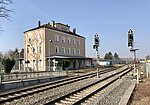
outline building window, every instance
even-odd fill
[[[77,49],[77,54],[80,54],[80,49]]]
[[[62,36],[62,43],[65,43],[65,38],[66,37]]]
[[[57,45],[55,48],[55,52],[58,53],[59,53],[59,47]]]
[[[75,43],[75,39],[71,40],[73,41],[73,45],[77,44]]]
[[[40,66],[42,64],[42,60],[40,58],[39,63]]]
[[[71,49],[69,47],[67,51],[69,55],[70,53],[71,55]]]
[[[62,47],[62,54],[65,54],[65,47]]]
[[[33,46],[33,53],[35,53],[35,48]]]
[[[41,46],[39,46],[39,47],[39,51],[41,54],[42,50]]]
[[[33,60],[33,71],[35,68],[35,60]]]
[[[71,39],[68,37],[67,41],[69,45],[70,43],[71,45]]]
[[[79,47],[80,43],[80,40],[77,40],[77,44]]]
[[[29,43],[31,43],[31,38],[29,38]]]
[[[73,48],[72,53],[75,54],[76,54],[75,48]]]
[[[29,48],[27,48],[27,53],[29,53]]]
[[[55,41],[58,42],[59,42],[59,35],[55,35]]]

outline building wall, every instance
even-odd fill
[[[46,56],[49,56],[49,49],[51,49],[50,52],[51,55],[57,55],[72,56],[80,56],[85,57],[85,38],[80,37],[73,35],[71,35],[66,33],[53,30],[49,29],[46,29],[45,34],[46,35],[45,38],[46,54]],[[56,45],[59,49],[58,53],[56,53]],[[63,44],[62,40],[62,37],[65,38],[65,42]],[[68,38],[70,38],[70,44],[68,44]],[[65,52],[64,54],[62,48],[65,48]],[[70,48],[70,53],[68,53],[68,49]],[[50,45],[50,41],[48,40],[52,40],[51,44]],[[58,38],[58,40],[56,40],[56,35]],[[73,39],[75,43],[73,45]],[[78,40],[80,45],[76,44],[78,43]],[[80,53],[79,54],[77,50],[79,50]],[[73,50],[74,48],[74,52],[73,54]]]
[[[39,29],[27,32],[24,33],[24,57],[25,61],[29,60],[30,62],[29,64],[25,64],[25,67],[27,67],[27,66],[33,70],[30,71],[36,71],[36,70],[40,71],[44,71],[44,68],[43,68],[45,65],[45,45],[44,47],[45,39],[45,33],[43,28],[42,28],[40,29]],[[27,52],[28,49],[28,54]],[[38,66],[38,70],[37,68]]]

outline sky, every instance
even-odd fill
[[[116,52],[119,56],[121,58],[133,57],[133,53],[130,52],[127,43],[127,32],[129,28],[133,29],[134,33],[134,40],[137,49],[138,47],[137,56],[139,58],[143,58],[147,55],[150,55],[150,48],[149,44],[150,40],[150,0],[13,0],[13,4],[9,5],[8,8],[12,8],[15,12],[10,13],[10,20],[5,19],[1,19],[1,26],[3,31],[0,32],[0,51],[5,52],[9,50],[9,49],[13,49],[17,48],[21,50],[24,46],[24,36],[23,32],[29,29],[34,28],[38,26],[38,21],[41,21],[42,24],[45,24],[54,20],[54,21],[70,25],[71,29],[76,28],[77,30],[77,34],[84,36],[86,39],[86,57],[96,57],[96,52],[97,51],[93,50],[94,36],[96,32],[99,34],[100,40],[100,46],[99,50],[100,56],[102,59],[106,53],[111,52],[114,54]]]

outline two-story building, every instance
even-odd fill
[[[41,25],[40,20],[38,23],[38,27],[28,30],[24,32],[24,51],[25,69],[30,68],[31,71],[39,71],[52,70],[56,70],[57,68],[55,67],[60,67],[62,68],[65,60],[68,60],[70,63],[68,69],[76,69],[85,68],[85,58],[86,60],[85,53],[85,37],[81,36],[76,33],[76,29],[74,27],[73,31],[70,31],[70,27],[71,26],[60,23],[55,23],[55,21],[53,21],[50,23]]]

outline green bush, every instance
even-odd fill
[[[12,69],[15,64],[15,60],[13,59],[8,58],[4,58],[3,60],[2,58],[2,63],[4,66],[5,73],[7,73],[7,74],[11,72]]]
[[[64,69],[65,67],[65,69],[69,67],[70,65],[70,61],[68,60],[64,60],[63,64],[64,62],[63,67]]]

